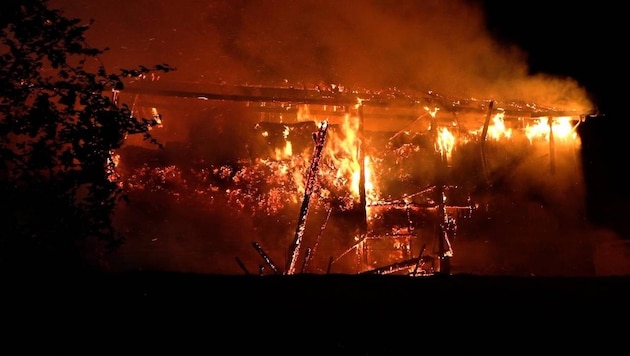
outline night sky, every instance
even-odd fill
[[[498,40],[508,43],[515,43],[527,53],[530,72],[544,72],[573,77],[589,90],[601,113],[625,115],[625,96],[619,88],[623,88],[628,79],[626,64],[628,60],[628,53],[623,49],[622,38],[628,27],[624,12],[618,3],[610,1],[588,2],[567,2],[551,3],[538,0],[515,3],[493,0],[484,1],[488,27]]]

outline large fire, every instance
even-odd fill
[[[274,122],[266,111],[254,128],[257,137],[269,148],[250,157],[242,157],[237,162],[210,166],[202,161],[186,169],[177,165],[132,167],[122,159],[121,169],[126,189],[131,192],[157,191],[169,194],[176,200],[199,199],[205,204],[228,204],[225,208],[239,215],[249,216],[264,225],[272,225],[281,218],[296,223],[292,218],[297,217],[300,204],[308,197],[315,213],[314,224],[320,224],[316,246],[331,218],[343,219],[345,213],[354,223],[341,223],[347,239],[328,243],[328,252],[337,256],[328,263],[335,263],[354,254],[355,262],[345,263],[357,272],[427,274],[440,269],[444,258],[455,256],[453,244],[459,219],[469,217],[480,205],[474,202],[469,191],[477,189],[483,179],[478,176],[493,174],[480,170],[464,173],[470,180],[451,177],[465,177],[457,169],[465,161],[474,166],[479,158],[477,148],[488,140],[500,145],[523,139],[533,148],[540,144],[549,149],[549,142],[579,147],[579,140],[575,129],[580,121],[579,117],[566,116],[552,117],[510,116],[508,121],[504,110],[498,108],[484,128],[483,115],[474,120],[456,117],[437,106],[424,106],[412,121],[394,130],[366,130],[361,100],[356,105],[319,105],[299,104],[285,105]],[[313,191],[307,191],[307,182],[314,144],[314,134],[323,121],[330,122]],[[304,259],[304,269],[313,260],[314,247],[296,246],[295,255]],[[276,242],[289,239],[290,228]],[[260,226],[255,228],[261,234],[270,226]],[[259,253],[264,254],[262,245],[256,245]],[[283,269],[275,264],[271,269],[275,271]],[[270,256],[264,255],[264,260],[269,264]],[[309,231],[318,229],[309,224]]]

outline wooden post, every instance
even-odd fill
[[[358,109],[359,126],[358,131],[358,158],[360,166],[359,189],[359,194],[362,217],[361,230],[361,234],[367,233],[367,211],[366,190],[365,186],[366,182],[365,160],[364,139],[364,127],[363,104],[359,104]]]
[[[268,266],[272,269],[275,274],[280,274],[280,272],[277,267],[275,263],[273,262],[269,256],[262,248],[257,242],[253,241],[252,245],[260,255]],[[261,273],[262,275],[262,271],[261,269]]]
[[[492,113],[494,101],[490,101],[484,123],[480,140],[481,162],[484,175],[487,185],[490,186],[492,185],[490,178],[488,169],[485,149],[485,145],[489,124]]]
[[[556,167],[555,166],[555,146],[553,128],[553,117],[548,117],[549,135],[549,143],[550,165],[550,170],[552,174],[555,174]]]
[[[304,196],[297,223],[295,235],[289,250],[289,259],[287,263],[285,274],[290,275],[295,274],[297,260],[299,255],[299,252],[303,238],[310,204],[311,197],[314,192],[321,158],[326,139],[328,128],[328,121],[324,120],[320,125],[317,132],[313,134],[313,137],[315,146],[313,152],[310,166],[308,170]]]
[[[359,192],[361,220],[360,222],[359,229],[360,241],[364,241],[367,234],[367,205],[365,184],[366,184],[365,158],[364,139],[365,139],[364,132],[364,125],[363,104],[359,102],[357,109],[357,114],[359,119],[358,136],[358,144],[357,151],[360,168],[359,185]],[[363,263],[367,263],[367,254],[365,250],[366,246],[363,243],[357,251],[362,250]]]
[[[447,218],[445,196],[445,187],[447,183],[447,172],[448,166],[447,157],[447,153],[442,151],[438,144],[438,134],[439,136],[437,121],[436,117],[434,116],[431,123],[432,138],[435,146],[438,152],[435,152],[435,167],[436,171],[435,178],[435,200],[438,204],[437,212],[438,216],[437,231],[436,231],[438,242],[438,267],[436,271],[441,274],[450,274],[450,265],[451,251],[446,229],[447,229],[446,222]]]

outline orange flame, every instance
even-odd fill
[[[442,155],[442,156],[446,157],[447,163],[450,159],[456,142],[455,136],[445,127],[441,127],[438,129],[437,142],[437,149]]]
[[[497,141],[502,138],[510,139],[512,135],[512,129],[506,128],[504,120],[504,112],[499,112],[492,118],[493,122],[491,126],[489,124],[487,133],[488,137]]]
[[[548,141],[550,138],[551,132],[553,132],[554,139],[559,139],[563,140],[572,139],[577,139],[578,137],[573,125],[571,123],[571,117],[558,117],[554,119],[551,119],[547,117],[541,117],[540,119],[536,120],[534,125],[528,125],[525,129],[525,133],[531,144],[536,139],[543,139]]]
[[[440,109],[439,107],[436,107],[432,109],[426,106],[423,108],[434,118],[435,118],[437,113]]]
[[[359,198],[359,186],[361,170],[359,155],[360,138],[358,133],[359,129],[359,118],[350,114],[346,114],[341,124],[341,132],[331,132],[325,153],[329,158],[336,169],[335,181],[340,185],[346,187],[354,197]],[[369,156],[366,154],[364,164],[366,198],[375,199],[377,195],[373,173],[370,168],[371,162]]]
[[[285,139],[285,144],[283,148],[276,148],[274,151],[276,160],[281,160],[290,158],[293,154],[292,144],[290,140],[288,138],[290,131],[289,127],[288,126],[284,126],[283,135],[284,141]]]
[[[302,122],[312,120],[309,105],[304,104],[306,105],[298,105],[297,116],[297,120],[298,122]]]

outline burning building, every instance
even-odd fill
[[[121,151],[120,171],[134,201],[148,192],[168,197],[171,202],[197,214],[208,208],[208,220],[217,217],[209,212],[223,210],[218,222],[229,226],[208,225],[205,239],[249,246],[249,253],[238,247],[232,253],[232,269],[220,272],[235,273],[327,273],[426,274],[476,271],[457,264],[458,240],[471,239],[475,231],[487,230],[489,220],[498,219],[504,204],[527,221],[533,217],[523,214],[521,203],[533,201],[542,210],[552,209],[555,213],[582,216],[578,126],[588,118],[588,113],[540,107],[530,103],[455,99],[433,93],[347,91],[337,86],[305,88],[281,87],[215,86],[204,92],[188,85],[137,82],[122,93],[141,110],[156,110],[153,101],[163,97],[176,98],[177,105],[209,109],[209,122],[198,122],[215,133],[199,134],[199,141],[169,142],[162,151],[137,143]],[[223,145],[232,150],[231,157],[213,152],[216,145],[203,142],[220,138],[225,130],[241,130]],[[524,238],[516,223],[509,233],[515,241]],[[574,228],[553,231],[552,235],[568,233]],[[156,231],[153,242],[159,245],[160,233]]]
[[[585,218],[578,128],[594,110],[584,89],[571,79],[529,73],[522,53],[516,48],[499,46],[483,28],[483,13],[469,2],[417,1],[382,2],[360,1],[301,1],[201,1],[182,6],[167,2],[118,3],[130,13],[143,14],[128,22],[101,7],[116,7],[116,1],[71,6],[83,18],[97,17],[92,31],[103,34],[124,31],[129,35],[114,39],[94,35],[92,45],[116,46],[108,55],[117,62],[154,62],[157,57],[178,68],[175,77],[131,81],[119,94],[138,116],[163,118],[163,123],[152,131],[165,148],[160,150],[132,136],[119,152],[118,169],[132,202],[117,211],[117,225],[129,237],[125,246],[110,261],[112,269],[150,269],[208,273],[341,273],[412,274],[455,273],[575,275],[593,273],[593,247]]]

